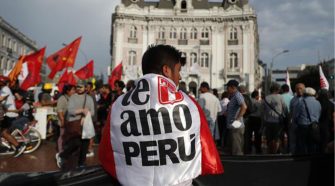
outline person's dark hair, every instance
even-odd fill
[[[135,81],[133,80],[129,80],[126,85],[126,90],[128,91],[135,87]]]
[[[218,91],[217,89],[212,89],[214,95],[218,98],[219,98]]]
[[[253,98],[257,98],[255,97],[259,96],[259,91],[258,90],[254,90],[251,94],[252,99]]]
[[[281,91],[280,90],[280,85],[276,83],[273,83],[270,88],[270,93],[273,93]]]
[[[209,84],[206,82],[202,82],[200,85],[201,88],[205,88],[210,89]]]
[[[116,80],[114,83],[115,86],[116,84],[122,89],[126,88],[125,87],[125,83],[121,80]]]
[[[64,95],[74,87],[75,87],[75,85],[67,84],[65,84],[63,88],[62,93]]]
[[[179,63],[183,66],[186,64],[186,61],[182,59],[181,54],[182,53],[175,48],[175,47],[168,45],[150,45],[144,54],[142,58],[142,69],[143,75],[151,73],[160,74],[162,74],[162,69],[164,65],[165,65],[169,66],[173,71],[175,65]]]
[[[226,98],[230,97],[229,96],[229,93],[226,91],[222,93],[221,98],[221,99]]]
[[[289,92],[289,86],[287,84],[283,84],[281,87],[282,92],[284,93]]]

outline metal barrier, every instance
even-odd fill
[[[200,176],[192,182],[194,186],[211,186],[224,185],[269,186],[311,186],[318,185],[334,186],[334,153],[327,155],[303,156],[221,156],[224,167],[224,174],[220,175],[214,175]],[[71,172],[25,173],[2,173],[0,176],[0,185],[4,185],[8,186],[15,185],[44,185],[51,186],[55,185],[70,186],[87,186],[91,185],[98,186],[110,185],[114,186],[119,185],[117,181],[106,173],[100,166],[91,166]]]

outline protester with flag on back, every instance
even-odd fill
[[[186,94],[176,90],[179,82],[181,66],[185,65],[185,61],[181,59],[181,53],[172,46],[164,45],[157,45],[155,46],[150,46],[143,56],[142,61],[142,69],[144,76],[137,80],[135,88],[125,94],[121,95],[113,104],[111,110],[110,115],[104,128],[102,140],[99,147],[99,156],[102,166],[123,185],[192,185],[192,179],[202,174],[218,174],[223,173],[223,168],[204,114],[197,102]]]

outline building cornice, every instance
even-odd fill
[[[158,16],[154,15],[150,16],[146,15],[137,15],[121,13],[115,14],[117,13],[113,14],[113,18],[119,20],[125,19],[128,20],[136,20],[149,22],[153,21],[176,22],[215,22],[220,23],[225,22],[244,21],[255,20],[257,19],[255,15],[243,15],[223,16],[212,16],[208,17],[208,16],[199,17],[195,17],[175,16]]]
[[[37,50],[38,49],[37,46],[36,41],[34,41],[29,38],[25,35],[19,31],[19,30],[12,26],[1,17],[0,18],[0,27],[4,30],[5,30],[9,33],[15,36],[15,37],[26,45],[33,49],[33,50]]]

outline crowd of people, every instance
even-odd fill
[[[331,98],[331,94],[326,90],[317,91],[300,83],[296,84],[294,96],[290,91],[289,86],[285,84],[280,87],[277,83],[272,83],[269,94],[265,95],[257,90],[249,93],[246,87],[235,80],[229,80],[225,86],[226,90],[222,94],[220,99],[217,89],[211,89],[207,82],[201,82],[199,90],[199,95],[196,100],[202,110],[207,121],[209,130],[218,148],[222,149],[224,154],[234,155],[255,154],[262,154],[266,153],[275,154],[283,153],[298,154],[320,153],[333,152],[334,132],[334,102]],[[30,93],[17,89],[9,89],[8,84],[8,78],[0,75],[0,122],[1,136],[5,138],[16,148],[15,157],[19,156],[25,150],[25,144],[17,142],[10,134],[10,127],[22,128],[24,124],[34,120],[32,114],[35,107],[44,106],[50,106],[54,108],[58,116],[51,125],[52,130],[57,139],[57,145],[56,164],[63,170],[71,170],[77,167],[85,166],[86,157],[94,156],[93,144],[99,144],[103,134],[102,130],[111,112],[111,106],[119,97],[125,93],[134,91],[136,81],[130,80],[126,84],[121,80],[116,80],[113,91],[108,83],[96,88],[92,83],[80,82],[75,85],[65,85],[61,93],[51,96],[51,87],[46,83],[38,97],[38,100],[34,100]],[[86,139],[81,136],[81,124],[77,126],[77,121],[90,114],[96,135],[90,139]],[[171,74],[175,72],[167,67],[161,72],[157,72],[167,76],[175,82],[180,81],[180,75]],[[187,92],[185,83],[181,81],[179,89],[194,98],[194,92]],[[147,88],[142,85],[136,89],[137,93]]]
[[[222,93],[221,100],[215,92],[218,90],[209,91],[209,86],[207,82],[201,83],[200,88],[199,102],[206,115],[214,139],[216,139],[218,146],[222,148],[225,154],[235,155],[254,154],[308,154],[334,152],[334,139],[334,101],[332,96],[328,90],[321,89],[317,92],[312,87],[307,87],[302,83],[296,84],[294,96],[287,84],[280,85],[273,82],[270,88],[270,93],[266,95],[256,90],[250,93],[246,91],[246,87],[235,80],[230,80],[226,85],[226,91]]]

